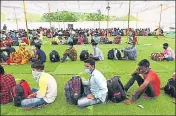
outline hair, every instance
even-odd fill
[[[138,66],[140,66],[149,67],[150,66],[150,62],[146,59],[141,60],[138,64]]]
[[[136,44],[133,40],[133,42],[130,43],[134,45]]]
[[[0,74],[4,74],[5,73],[4,69],[0,64]]]
[[[37,69],[44,70],[44,64],[39,61],[37,62],[32,63],[31,68],[36,68]]]
[[[93,66],[95,67],[95,60],[91,58],[89,58],[85,60],[84,63],[88,63]]]
[[[165,43],[162,45],[168,47],[169,46],[168,43]]]
[[[96,46],[98,44],[96,42],[92,42],[92,46]]]
[[[41,48],[41,44],[37,43],[35,45],[36,48],[40,49]]]

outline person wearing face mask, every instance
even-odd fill
[[[90,57],[96,61],[103,61],[104,60],[104,56],[102,51],[97,47],[97,43],[95,42],[92,43],[93,50],[93,54],[94,55],[90,54]]]
[[[95,61],[93,59],[89,58],[88,59],[84,61],[85,73],[89,74],[90,76],[88,80],[89,81],[83,81],[84,91],[85,97],[80,98],[78,101],[78,106],[81,107],[86,107],[91,105],[105,103],[107,95],[108,90],[107,87],[107,82],[105,78],[101,72],[96,69],[95,68]]]
[[[67,57],[68,57],[72,60],[70,61],[76,61],[77,59],[77,52],[75,48],[73,46],[73,42],[69,42],[71,43],[68,43],[68,49],[65,51],[61,62],[65,62]]]
[[[34,78],[38,85],[39,89],[33,88],[32,91],[33,93],[30,95],[29,95],[27,99],[22,100],[21,105],[23,107],[27,110],[32,108],[36,108],[35,107],[47,104],[52,103],[54,102],[57,96],[57,83],[54,77],[48,73],[47,74],[44,70],[44,64],[43,64],[40,62],[34,62],[31,66],[32,70],[32,74]]]
[[[164,59],[168,61],[171,61],[175,59],[175,55],[174,51],[170,48],[168,43],[164,43],[163,46],[164,52],[163,50],[164,55]]]
[[[138,64],[139,67],[136,70],[132,75],[131,79],[130,79],[124,87],[124,90],[127,92],[129,88],[133,85],[136,80],[139,86],[139,88],[132,94],[132,98],[128,99],[127,99],[123,102],[126,104],[131,104],[140,98],[141,94],[145,98],[151,97],[152,98],[156,97],[160,95],[160,79],[155,71],[153,71],[150,67],[150,62],[146,59],[142,59],[144,60],[141,60]],[[142,74],[143,78],[141,76]]]
[[[137,56],[138,56],[137,49],[135,45],[135,42],[131,42],[130,44],[131,46],[127,48],[126,48],[123,50],[120,51],[124,52],[124,57],[121,59],[126,60],[136,60]]]

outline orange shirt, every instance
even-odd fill
[[[154,90],[155,96],[159,96],[160,94],[160,79],[155,71],[154,71],[150,69],[149,73],[145,75],[144,76],[144,80],[148,80]]]

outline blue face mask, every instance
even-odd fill
[[[90,69],[86,68],[85,67],[85,71],[87,74],[91,74],[92,72]]]

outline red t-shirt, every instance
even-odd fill
[[[155,96],[159,96],[160,94],[160,79],[155,71],[154,71],[150,69],[149,73],[145,75],[144,76],[144,80],[148,80],[151,85],[152,86],[154,90]]]

